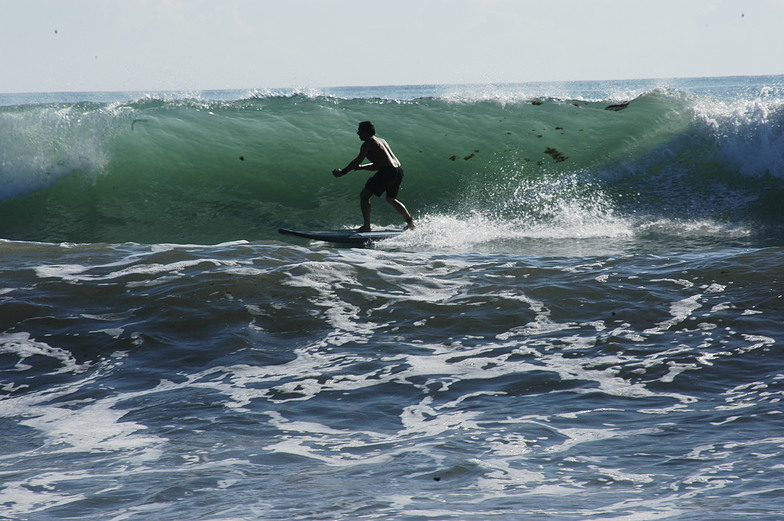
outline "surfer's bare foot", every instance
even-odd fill
[[[371,228],[367,226],[363,226],[355,230],[359,233],[366,232],[370,232],[371,230]]]
[[[408,219],[407,218],[407,223],[404,227],[403,230],[411,230],[415,228],[415,226],[414,222],[412,218]]]

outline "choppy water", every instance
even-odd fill
[[[0,518],[32,520],[469,519],[781,519],[784,475],[784,412],[782,184],[784,177],[781,77],[682,80],[661,86],[640,82],[462,88],[352,89],[320,93],[187,96],[62,95],[53,101],[5,97],[1,108],[0,297],[0,419],[7,441],[0,450]],[[341,248],[277,235],[276,227],[329,228],[359,224],[356,200],[363,174],[334,179],[328,174],[358,151],[355,122],[371,118],[407,168],[401,197],[419,221],[417,230],[367,248]],[[374,223],[399,225],[393,210],[375,204]]]

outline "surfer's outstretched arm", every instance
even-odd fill
[[[367,150],[368,148],[364,142],[360,149],[359,155],[355,158],[343,169],[336,169],[332,172],[335,177],[340,177],[347,174],[349,172],[354,170],[369,169],[376,169],[372,163],[362,165],[362,161],[367,157]]]

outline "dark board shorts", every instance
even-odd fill
[[[402,167],[385,167],[376,172],[366,183],[365,188],[372,192],[375,196],[379,196],[386,191],[387,197],[396,198],[398,194],[403,178],[403,171]]]

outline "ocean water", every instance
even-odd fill
[[[339,88],[322,90],[176,93],[81,93],[0,95],[0,423],[0,519],[43,520],[682,520],[784,520],[784,76],[545,84]],[[329,175],[357,154],[356,123],[370,119],[406,167],[401,196],[419,225],[394,239],[352,248],[278,235],[277,228],[329,229],[361,225],[357,196],[367,174]],[[399,216],[381,200],[374,200],[373,221],[377,227],[402,227]]]

